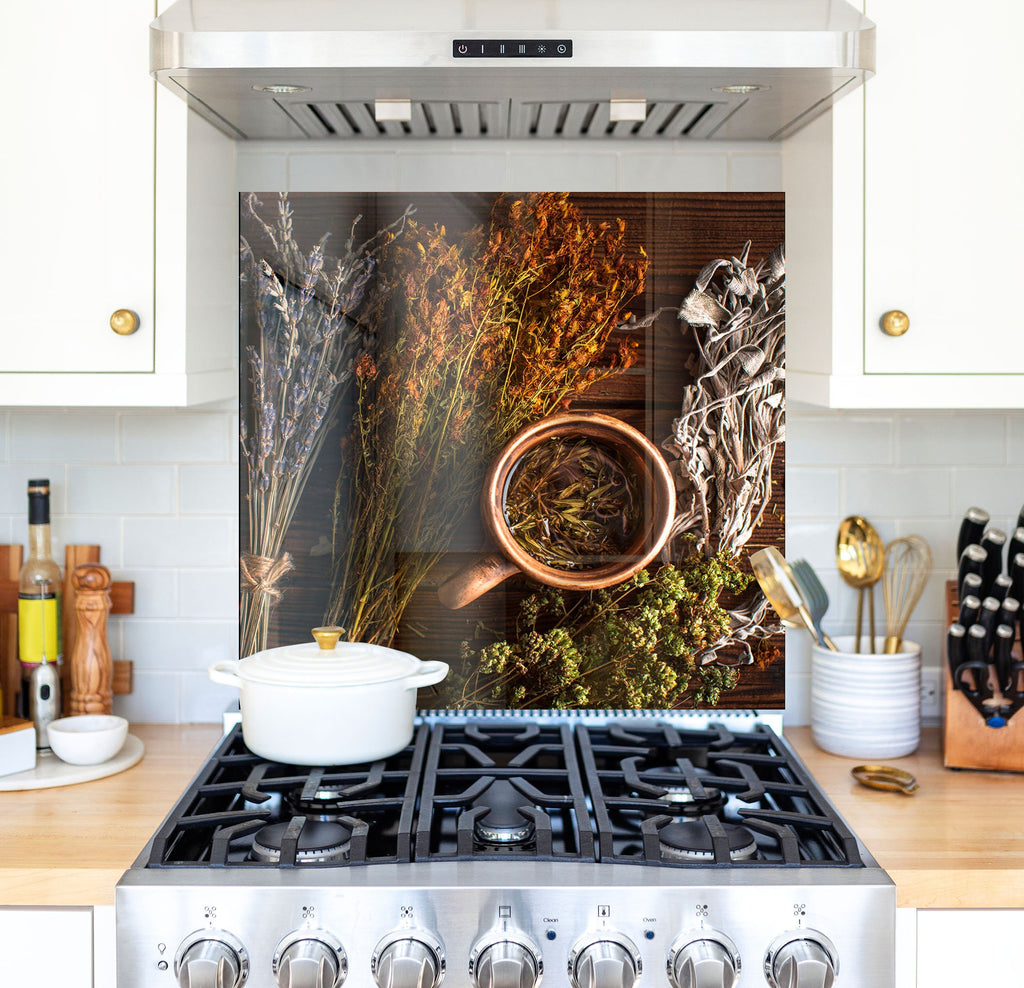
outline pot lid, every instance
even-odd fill
[[[411,654],[380,646],[364,643],[340,642],[325,648],[316,641],[266,650],[242,659],[238,664],[237,675],[243,680],[274,685],[309,687],[361,686],[399,681],[418,672],[423,663]]]

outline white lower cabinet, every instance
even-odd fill
[[[94,988],[94,961],[93,909],[89,907],[52,908],[48,907],[0,907],[0,984],[36,988]],[[103,988],[114,988],[111,979],[103,984]]]
[[[986,985],[1014,988],[1024,987],[1024,964],[1020,961],[1021,944],[1024,933],[1024,910],[1014,909],[983,910],[979,909],[917,910],[917,988],[957,988],[961,986]]]

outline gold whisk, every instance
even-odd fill
[[[915,534],[902,538],[895,539],[886,547],[883,577],[883,594],[886,613],[887,631],[883,649],[884,654],[894,654],[900,651],[904,634],[911,615],[922,595],[932,568],[932,553],[925,539]]]

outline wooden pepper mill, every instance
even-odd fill
[[[89,714],[110,714],[112,710],[112,689],[113,667],[107,636],[107,619],[111,606],[111,575],[104,565],[88,563],[76,567],[72,575],[72,585],[75,591],[74,603],[77,631],[70,660],[70,684],[69,707],[70,715]]]

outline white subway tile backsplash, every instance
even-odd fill
[[[1014,415],[1009,417],[1007,429],[1007,463],[1012,464],[1024,463],[1024,415]]]
[[[398,170],[396,153],[385,151],[355,154],[343,153],[292,153],[289,158],[288,191],[390,191],[398,189]]]
[[[180,606],[179,613],[184,619],[203,618],[214,618],[234,621],[238,615],[239,587],[238,567],[221,570],[200,570],[182,569],[177,572]]]
[[[51,513],[56,514],[64,513],[66,509],[66,467],[60,462],[34,460],[30,461],[0,464],[0,514],[27,519],[27,484],[29,479],[49,479],[51,492]]]
[[[42,459],[75,463],[113,463],[116,459],[116,416],[114,412],[94,412],[78,410],[59,413],[55,424],[53,412],[17,412],[10,414],[11,440],[9,457],[11,461],[35,461]]]
[[[172,514],[177,507],[177,468],[172,465],[151,466],[119,465],[74,465],[68,468],[68,505],[77,514],[107,514],[111,515]]]
[[[162,463],[225,462],[229,460],[229,431],[224,412],[200,412],[189,410],[171,412],[125,413],[120,417],[121,440],[121,460],[127,463]]]
[[[130,568],[117,571],[115,579],[134,582],[135,586],[133,618],[174,618],[181,614],[178,591],[178,571],[172,568]]]
[[[950,515],[950,477],[948,469],[868,469],[850,468],[845,470],[845,486],[843,504],[845,513],[863,515],[873,522],[878,518],[891,518],[946,516]]]
[[[731,153],[729,157],[729,182],[728,187],[730,191],[779,191],[783,190],[781,159],[780,154],[740,153]]]
[[[215,662],[238,657],[237,620],[214,621],[204,620],[148,620],[126,617],[123,624],[124,644],[124,658],[132,661],[136,669],[148,670],[204,671]]]
[[[791,508],[787,504],[786,546],[786,558],[803,558],[819,571],[835,566],[834,550],[837,528],[836,521],[830,518],[826,521],[812,520],[804,520],[799,516],[794,514]]]
[[[124,564],[129,567],[153,566],[174,567],[205,566],[224,567],[236,562],[237,544],[232,538],[233,525],[227,518],[197,518],[147,517],[143,518],[125,518],[124,523]]]
[[[63,564],[65,545],[99,545],[101,553],[100,561],[113,571],[120,566],[123,552],[122,537],[122,524],[120,516],[94,515],[63,515],[54,519],[52,526],[54,554],[59,563]],[[27,530],[21,533],[27,537]]]
[[[256,192],[280,192],[289,191],[288,170],[288,155],[279,153],[269,153],[263,150],[253,153],[248,152],[243,143],[239,148],[236,159],[236,181],[238,190]]]
[[[180,696],[182,676],[177,670],[157,671],[135,667],[133,671],[133,688],[130,694],[113,697],[113,713],[128,719],[130,723],[180,723]]]
[[[697,192],[726,191],[729,183],[728,156],[724,154],[692,154],[635,152],[624,152],[619,156],[620,188],[650,191],[690,191]]]
[[[508,187],[518,191],[613,191],[617,189],[618,155],[589,151],[564,150],[559,153],[525,152],[511,156],[509,160]]]
[[[786,451],[787,465],[807,465],[820,466],[825,464],[877,466],[893,463],[892,419],[884,416],[840,416],[796,415],[790,412],[787,417]]]
[[[787,517],[799,517],[816,518],[837,516],[839,511],[839,473],[836,469],[792,468],[786,467],[786,509]]]
[[[929,414],[902,416],[899,423],[899,461],[902,466],[925,465],[950,465],[950,448],[957,449],[957,466],[1000,465],[1004,464],[1006,441],[1006,426],[1004,417],[999,415],[955,414]]]
[[[207,515],[216,514],[235,516],[238,510],[238,468],[236,464],[227,463],[222,465],[184,465],[180,467],[180,510],[183,515],[203,514]]]
[[[1019,460],[1000,468],[993,467],[977,470],[953,469],[952,498],[953,510],[957,518],[957,525],[967,507],[975,505],[985,508],[992,516],[991,524],[1006,531],[1013,525],[1024,501],[1024,462]]]
[[[185,723],[200,723],[219,722],[227,708],[233,704],[237,710],[238,693],[236,689],[211,682],[205,673],[182,672],[181,680],[180,722]]]
[[[423,191],[450,191],[454,189],[467,192],[502,190],[507,188],[508,158],[504,153],[484,153],[462,154],[456,157],[452,155],[408,152],[398,156],[397,186],[402,192]]]

